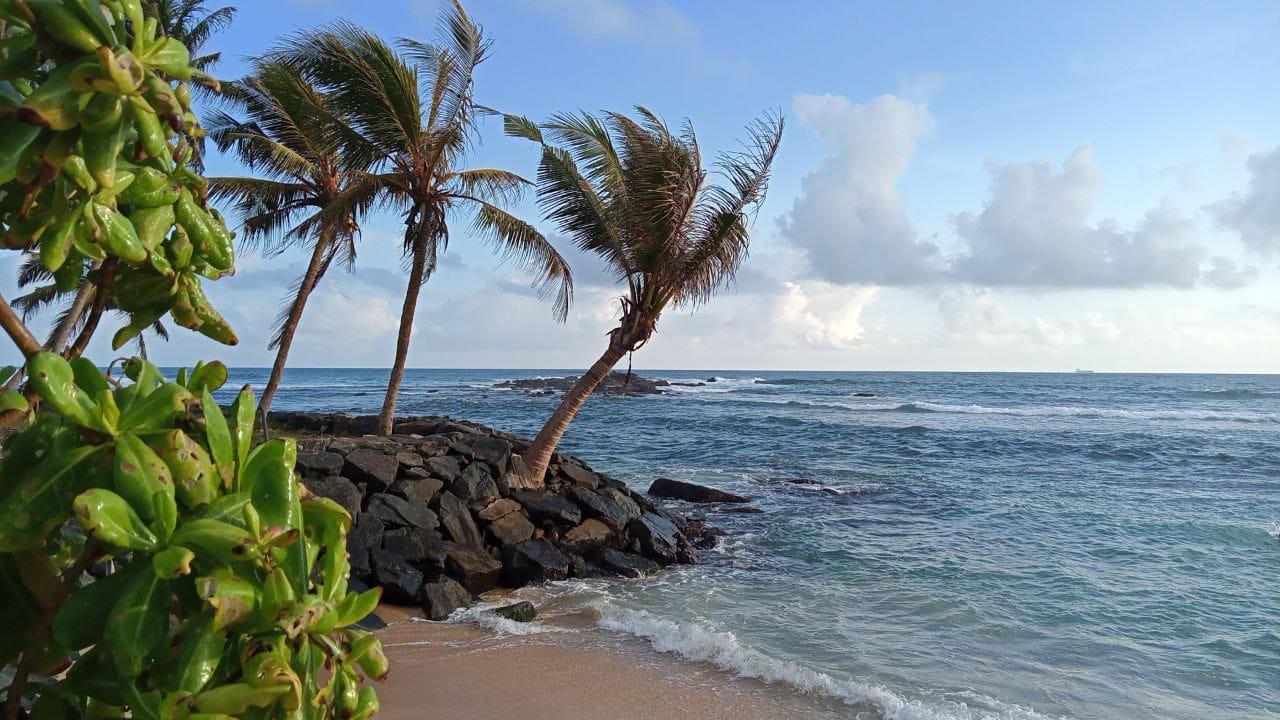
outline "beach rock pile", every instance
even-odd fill
[[[649,380],[638,375],[614,370],[600,384],[594,392],[601,395],[632,396],[659,394],[673,384],[665,380]],[[558,378],[536,378],[509,380],[495,384],[494,387],[521,390],[534,395],[549,395],[566,392],[579,380],[578,375]]]
[[[365,435],[376,427],[376,417],[287,412],[270,414],[272,430],[300,437],[296,468],[309,491],[340,503],[355,519],[347,543],[354,578],[383,588],[385,601],[421,607],[428,617],[441,620],[480,593],[498,587],[513,588],[536,582],[608,575],[637,576],[653,573],[664,565],[697,563],[699,548],[713,544],[715,531],[698,518],[688,518],[664,509],[615,478],[595,471],[576,457],[555,453],[544,490],[511,490],[507,479],[531,441],[481,425],[444,417],[406,418],[395,424],[393,436]]]

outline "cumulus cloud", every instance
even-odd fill
[[[1040,315],[1029,317],[1012,317],[988,289],[969,288],[944,293],[938,303],[938,341],[950,344],[992,347],[1067,347],[1094,346],[1115,343],[1125,338],[1126,334],[1116,322],[1099,312],[1087,312],[1080,315],[1050,318]]]
[[[1246,162],[1250,178],[1247,190],[1243,193],[1235,193],[1230,198],[1211,205],[1209,209],[1220,225],[1238,233],[1246,246],[1255,251],[1264,254],[1280,252],[1280,146],[1270,151],[1251,155]]]
[[[799,120],[814,131],[822,141],[827,154],[818,167],[803,178],[801,193],[788,214],[780,220],[781,235],[806,252],[814,276],[835,283],[916,284],[938,279],[944,267],[938,246],[917,236],[900,199],[896,185],[915,151],[918,139],[932,124],[926,106],[886,94],[859,105],[837,95],[801,95],[794,100],[794,110]]]
[[[876,298],[877,289],[873,287],[846,288],[825,283],[812,283],[804,285],[787,281],[784,285],[784,292],[773,300],[770,332],[771,342],[793,346],[803,345],[841,349],[855,347],[862,342],[865,330],[861,322],[862,311]]]

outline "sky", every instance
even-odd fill
[[[694,0],[470,0],[466,8],[495,42],[476,79],[476,98],[485,105],[539,119],[560,111],[650,108],[672,123],[689,118],[705,154],[734,149],[751,119],[778,110],[788,123],[767,199],[754,218],[751,253],[734,286],[694,312],[667,312],[654,339],[633,357],[636,368],[1021,371],[1280,372],[1280,96],[1273,81],[1280,62],[1280,3],[1230,2],[798,2]],[[458,222],[441,266],[421,294],[409,367],[581,368],[599,356],[618,313],[618,290],[596,263],[542,220],[531,197],[515,207],[568,256],[576,277],[575,305],[562,325],[517,268],[500,262]],[[402,220],[380,214],[365,220],[354,271],[331,271],[311,300],[290,357],[292,367],[385,367],[391,364],[405,281],[399,250]],[[434,0],[241,0],[236,23],[212,43],[226,58],[215,74],[233,78],[283,34],[346,17],[387,37],[433,38],[439,9]],[[307,259],[301,250],[269,258],[240,253],[237,274],[205,288],[239,333],[241,345],[227,349],[176,327],[171,341],[149,343],[150,357],[168,365],[215,357],[235,366],[270,366],[271,323]],[[538,151],[488,121],[470,163],[535,175]],[[105,323],[89,354],[108,359],[111,327]],[[241,174],[233,160],[213,158],[208,174]],[[12,297],[14,260],[5,259],[0,290]]]

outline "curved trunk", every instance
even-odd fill
[[[94,285],[86,279],[81,284],[66,317],[46,343],[44,347],[53,352],[61,353],[70,338],[71,332],[78,322],[80,318],[88,308],[93,299]]]
[[[611,342],[607,350],[574,385],[565,395],[557,408],[522,457],[526,468],[525,475],[513,474],[509,480],[512,487],[529,488],[542,488],[545,483],[545,475],[555,449],[569,425],[587,399],[595,390],[616,364],[626,353],[626,348],[617,342]]]
[[[110,257],[100,265],[101,273],[101,278],[98,282],[93,295],[93,302],[84,325],[75,341],[63,353],[67,359],[79,358],[85,351],[98,326],[110,295],[117,263],[117,257]]]
[[[390,435],[393,430],[397,398],[403,375],[411,338],[414,316],[425,270],[427,249],[424,241],[419,237],[414,244],[409,278],[401,315],[396,355],[379,419],[379,435]]]
[[[270,376],[260,398],[258,409],[265,418],[269,412],[272,401],[281,381],[291,344],[304,311],[305,305],[318,280],[328,243],[318,240],[315,245],[309,264],[299,285],[298,290],[282,329],[276,356]]]

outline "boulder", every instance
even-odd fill
[[[562,496],[543,491],[519,491],[512,493],[512,497],[524,506],[532,520],[541,524],[546,523],[571,526],[578,524],[582,518],[581,510],[572,502]]]
[[[471,516],[469,509],[461,500],[451,493],[441,493],[437,498],[437,508],[441,525],[452,541],[466,545],[477,546],[482,545],[482,537]]]
[[[483,521],[492,522],[512,513],[517,512],[521,510],[521,505],[515,501],[508,498],[499,498],[490,503],[475,514]]]
[[[401,470],[400,475],[402,479],[418,480],[430,478],[431,476],[428,470],[422,467],[409,467]]]
[[[306,477],[322,477],[334,475],[338,475],[344,467],[345,459],[338,453],[326,451],[319,452],[298,452],[295,466],[299,473]]]
[[[416,504],[395,495],[379,493],[371,496],[368,503],[367,512],[376,517],[389,527],[413,527],[431,530],[438,527],[440,523],[436,514],[424,504]]]
[[[399,468],[399,463],[395,458],[376,450],[361,448],[353,450],[346,456],[342,474],[357,483],[365,483],[369,491],[374,493],[383,492],[396,478]]]
[[[759,514],[764,512],[763,510],[755,506],[743,505],[737,505],[725,508],[724,508],[719,511],[727,513],[752,514]]]
[[[633,513],[626,510],[615,500],[611,497],[580,486],[569,487],[568,494],[582,509],[586,516],[597,518],[614,529],[619,529],[625,526],[627,522],[639,516],[640,510],[636,506]]]
[[[577,486],[593,491],[597,489],[601,480],[598,475],[579,464],[574,462],[565,462],[560,465],[560,473],[571,480]]]
[[[628,522],[637,518],[641,515],[642,510],[638,503],[624,490],[616,487],[608,487],[600,489],[599,494],[613,501],[621,508],[623,520],[621,524],[624,525]]]
[[[378,518],[365,514],[356,522],[348,533],[346,542],[349,559],[353,575],[359,578],[368,577],[372,571],[370,560],[371,551],[381,546],[381,540],[384,533],[384,526]]]
[[[422,467],[424,463],[421,455],[415,452],[405,451],[401,451],[396,453],[395,457],[400,466],[405,469]]]
[[[396,434],[405,435],[430,435],[435,433],[438,423],[432,420],[412,420],[410,421],[395,423],[393,429]]]
[[[643,555],[664,565],[676,562],[679,543],[677,536],[679,532],[674,524],[661,516],[646,512],[627,526],[628,535],[638,543]]]
[[[414,479],[403,477],[394,482],[388,489],[388,493],[405,499],[412,503],[429,504],[443,487],[444,482],[436,478]]]
[[[506,472],[511,451],[511,443],[501,438],[491,437],[481,437],[469,443],[472,451],[474,460],[486,462],[500,475]]]
[[[371,554],[374,581],[383,588],[383,599],[394,604],[415,604],[424,581],[423,573],[403,558],[383,549],[377,548]]]
[[[455,610],[466,607],[470,604],[471,596],[459,583],[447,576],[441,576],[438,581],[426,583],[422,586],[421,594],[423,603],[422,608],[427,618],[436,621],[442,621],[448,618]]]
[[[454,578],[473,595],[479,594],[495,587],[499,582],[503,568],[503,564],[491,557],[482,547],[461,545],[457,543],[446,543],[445,569],[448,574]]]
[[[481,462],[472,462],[452,484],[450,491],[461,499],[469,503],[473,501],[499,496],[499,492],[488,465]]]
[[[531,622],[537,615],[537,610],[530,601],[522,601],[494,609],[494,613],[506,619],[518,622]]]
[[[502,577],[509,586],[518,587],[533,582],[553,581],[567,579],[571,567],[568,557],[548,541],[544,539],[536,539],[503,548]]]
[[[430,458],[426,460],[424,466],[431,475],[445,482],[445,484],[450,484],[459,477],[461,470],[461,465],[458,457],[445,455]]]
[[[502,546],[518,544],[531,538],[535,529],[523,513],[516,512],[505,515],[489,524],[487,530],[490,536],[497,544]]]
[[[572,576],[578,578],[593,578],[605,576],[609,573],[602,568],[579,555],[573,554],[569,554],[571,573]]]
[[[389,530],[384,533],[382,541],[384,549],[403,558],[420,569],[440,570],[444,568],[446,550],[444,538],[438,531],[413,527]]]
[[[333,476],[313,479],[304,479],[303,483],[310,492],[317,496],[331,499],[347,510],[354,522],[360,514],[363,497],[359,489],[351,481],[341,477]]]
[[[611,573],[628,577],[638,577],[655,573],[661,568],[658,564],[646,558],[633,554],[609,548],[602,551],[594,557],[595,563]]]
[[[560,538],[560,545],[565,551],[582,555],[603,547],[611,542],[615,536],[615,531],[607,525],[599,520],[592,518],[571,529]]]
[[[744,503],[749,502],[750,498],[695,484],[663,478],[658,478],[653,482],[648,491],[650,495],[680,499],[696,503]]]

